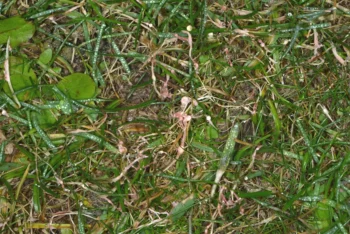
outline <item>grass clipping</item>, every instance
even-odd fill
[[[227,167],[229,164],[234,151],[235,143],[235,139],[237,138],[239,131],[239,123],[236,123],[231,129],[229,136],[225,145],[224,151],[223,151],[218,170],[217,170],[215,179],[215,183],[212,188],[211,192],[211,196],[212,198],[215,194],[215,190],[216,192],[217,185],[220,181],[221,178],[225,172]]]

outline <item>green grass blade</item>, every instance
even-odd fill
[[[99,70],[97,62],[98,61],[99,51],[103,33],[105,28],[106,28],[106,24],[103,23],[100,27],[99,29],[96,43],[93,56],[92,59],[93,77],[97,85],[100,84],[101,86],[105,86],[105,82],[101,75],[101,73]]]
[[[33,203],[35,212],[40,213],[41,213],[41,195],[42,191],[41,190],[40,185],[37,181],[33,183]]]
[[[222,154],[222,157],[219,164],[219,167],[216,173],[215,182],[216,184],[213,185],[211,192],[211,197],[213,197],[215,193],[217,184],[219,183],[221,178],[225,172],[230,162],[231,158],[233,155],[235,144],[235,139],[237,139],[239,132],[239,123],[236,123],[231,129],[227,140],[225,146],[224,150]]]
[[[53,150],[54,152],[57,151],[55,146],[50,139],[46,134],[41,128],[39,125],[37,118],[36,113],[31,113],[32,123],[34,127],[39,135],[49,148]]]
[[[86,132],[76,132],[78,133],[73,133],[73,135],[84,137],[84,138],[89,139],[99,144],[104,146],[105,147],[109,150],[113,152],[118,154],[119,153],[118,149],[113,146],[105,140],[100,137],[97,136],[93,134]]]
[[[300,119],[296,120],[297,126],[299,129],[302,135],[307,146],[309,151],[312,156],[314,161],[317,163],[319,162],[318,156],[317,156],[315,151],[313,147],[314,146],[312,146],[308,136],[300,120],[298,120]]]
[[[270,108],[271,114],[272,114],[275,125],[275,127],[273,131],[274,140],[274,144],[276,144],[278,140],[279,136],[281,132],[281,122],[279,117],[278,114],[277,110],[272,100],[268,100],[268,103]]]

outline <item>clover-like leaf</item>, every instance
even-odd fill
[[[90,76],[87,75],[82,73],[74,73],[65,77],[58,83],[57,87],[65,94],[69,97],[73,99],[86,99],[93,98],[96,92],[96,87],[95,83]]]
[[[15,47],[19,45],[21,43],[28,41],[33,35],[35,31],[35,26],[30,22],[25,21],[23,18],[16,16],[17,17],[13,17],[2,20],[0,20],[0,44],[5,44],[10,37],[10,43],[11,47]]]

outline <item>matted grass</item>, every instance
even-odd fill
[[[200,0],[110,1],[106,0],[70,1],[41,1],[6,1],[0,6],[1,19],[19,15],[35,25],[35,35],[29,40],[12,50],[4,43],[0,54],[1,70],[8,72],[6,51],[33,70],[25,72],[37,78],[37,82],[10,93],[3,76],[0,85],[0,128],[0,233],[350,233],[350,182],[349,165],[350,161],[349,112],[350,4],[346,1],[214,1]],[[86,73],[98,88],[93,98],[82,99],[93,86],[82,81],[72,92],[64,78],[73,73]]]

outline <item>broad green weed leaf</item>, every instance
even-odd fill
[[[328,206],[328,205],[321,202],[317,202],[317,207],[315,211],[315,219],[316,217],[314,224],[318,230],[328,230],[331,226],[332,225],[333,211],[332,207]]]
[[[40,114],[37,115],[37,119],[40,126],[40,127],[45,128],[49,127],[55,124],[57,120],[56,118],[57,112],[56,110],[52,109],[48,110],[41,110]]]
[[[62,228],[61,230],[61,234],[73,234],[73,233],[72,229],[68,228]]]
[[[174,207],[170,213],[170,217],[173,222],[175,222],[183,216],[187,211],[193,207],[195,203],[195,199],[191,196],[190,198],[185,200],[185,201],[179,203],[178,205]]]
[[[91,77],[85,74],[81,73],[74,73],[70,75],[65,77],[58,83],[57,87],[65,94],[69,97],[73,99],[86,99],[93,98],[96,92],[96,86],[94,82]]]
[[[23,176],[25,169],[26,171],[27,166],[26,164],[18,163],[14,163],[6,162],[4,163],[0,163],[0,167],[1,177],[7,180],[14,178],[19,178],[22,176]]]
[[[235,68],[231,67],[226,67],[220,72],[220,76],[221,75],[224,77],[232,76],[234,75],[236,71]]]
[[[51,69],[55,72],[55,73],[60,74],[62,70],[60,67],[55,67]]]
[[[214,150],[210,147],[204,144],[202,144],[198,142],[193,141],[192,143],[191,141],[191,146],[192,146],[200,150],[208,152],[214,153]]]
[[[35,30],[35,26],[30,22],[26,22],[23,18],[16,16],[17,17],[12,17],[7,19],[1,20],[0,21],[0,44],[6,44],[9,37],[10,39],[10,43],[11,47],[15,47],[19,45],[21,43],[28,41],[33,35]]]
[[[22,101],[28,100],[34,98],[37,94],[37,90],[34,86],[38,84],[37,78],[35,72],[30,67],[30,63],[29,63],[21,58],[12,56],[9,58],[10,66],[10,71],[11,83],[13,88],[15,92],[17,91],[24,90],[24,91],[17,94],[17,98]],[[9,84],[5,83],[3,88],[4,88],[5,93],[10,96],[12,95],[8,85]],[[26,90],[24,89],[29,88]]]
[[[209,56],[205,55],[203,55],[199,57],[199,60],[200,64],[204,64],[210,60]]]
[[[52,50],[53,49],[49,48],[47,49],[41,53],[40,58],[39,56],[39,61],[44,64],[45,64],[45,65],[49,63],[52,57]]]
[[[0,172],[8,172],[17,168],[23,167],[23,164],[17,163],[13,163],[7,162],[5,163],[0,163]]]
[[[207,135],[209,139],[217,139],[219,137],[219,133],[218,132],[214,127],[209,125],[206,129],[207,129]]]
[[[147,148],[152,149],[153,149],[164,144],[164,140],[165,141],[163,137],[161,137],[151,142],[147,145]]]
[[[238,194],[237,195],[242,198],[253,198],[268,197],[274,194],[270,191],[266,190],[260,190],[262,191],[252,192],[238,192]]]
[[[69,18],[74,19],[82,17],[83,17],[85,16],[81,13],[76,11],[71,11],[73,12],[70,12],[66,14]]]
[[[97,121],[99,114],[96,113],[96,110],[92,109],[84,109],[84,113],[86,113],[90,119],[90,120],[95,121]],[[96,106],[94,102],[89,102],[89,105],[92,107]]]

